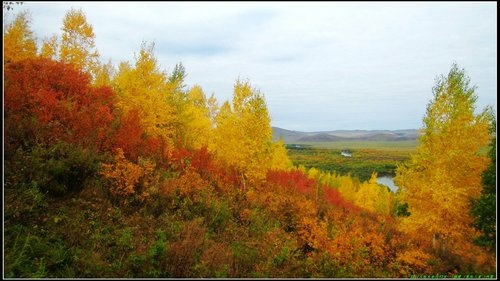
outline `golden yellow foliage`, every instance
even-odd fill
[[[4,61],[7,62],[12,61],[12,62],[21,60],[29,58],[33,58],[36,56],[37,48],[35,38],[33,33],[30,28],[30,24],[31,20],[28,12],[24,11],[19,13],[16,17],[13,22],[8,25],[4,33]]]
[[[56,60],[58,56],[59,45],[58,36],[54,34],[53,36],[46,38],[43,40],[43,44],[41,50],[40,56],[46,58]]]
[[[310,247],[314,249],[324,249],[328,243],[329,240],[327,236],[327,232],[326,223],[323,221],[318,221],[313,217],[307,216],[301,218],[298,228],[297,233],[299,238],[306,244]]]
[[[347,176],[340,176],[340,183],[339,190],[343,197],[347,200],[354,203],[356,199],[357,186],[355,185],[353,180],[351,177]]]
[[[356,194],[355,204],[368,210],[372,212],[376,212],[376,204],[378,197],[378,193],[379,187],[376,181],[376,173],[373,173],[369,181],[362,183],[359,189]]]
[[[362,183],[355,195],[355,199],[354,203],[359,206],[364,208],[372,212],[383,215],[389,215],[392,209],[393,196],[387,187],[379,185],[377,182],[377,174],[373,173],[369,181]]]
[[[117,106],[125,113],[133,110],[137,110],[141,121],[141,125],[149,136],[159,137],[171,145],[173,145],[174,131],[177,120],[174,107],[168,102],[168,98],[171,93],[171,89],[168,84],[166,72],[160,70],[154,52],[154,44],[147,45],[143,43],[133,68],[128,62],[121,62],[117,73],[113,80],[113,84],[117,95]]]
[[[281,139],[277,142],[273,142],[271,145],[271,150],[269,154],[271,158],[269,162],[269,169],[284,170],[289,170],[293,167],[293,163],[292,162],[288,157],[287,151],[285,147],[284,143]]]
[[[269,115],[263,95],[251,87],[249,82],[243,82],[238,80],[235,84],[232,103],[227,102],[223,103],[216,117],[216,127],[214,131],[214,150],[218,160],[224,164],[236,167],[241,173],[243,178],[247,178],[260,180],[265,178],[266,171],[272,168],[279,168],[286,169],[289,163],[285,158],[283,145],[276,145],[271,142],[272,134]]]
[[[73,64],[78,69],[91,74],[94,79],[95,77],[95,73],[99,63],[99,55],[95,47],[95,35],[92,27],[87,21],[84,12],[80,9],[72,9],[66,13],[63,22],[63,31],[59,53],[60,60],[64,62]]]
[[[401,202],[408,202],[410,215],[402,219],[400,227],[402,231],[412,235],[413,239],[419,240],[426,245],[442,245],[446,251],[450,251],[462,244],[471,242],[470,238],[473,231],[471,227],[472,219],[470,215],[470,199],[479,196],[481,189],[481,175],[489,163],[489,159],[478,154],[479,149],[487,145],[489,138],[488,130],[489,122],[487,110],[478,115],[474,115],[474,103],[476,99],[474,92],[474,87],[469,87],[469,79],[464,72],[454,65],[447,77],[442,76],[438,81],[434,89],[434,98],[428,106],[427,114],[424,118],[424,128],[417,151],[406,164],[398,167],[395,182],[402,189],[399,195]]]
[[[396,260],[401,264],[411,267],[411,272],[403,272],[407,275],[411,275],[409,274],[415,272],[422,273],[428,273],[429,266],[427,264],[428,260],[431,259],[431,255],[428,254],[419,249],[412,248],[412,249],[399,253]]]
[[[95,73],[94,85],[98,87],[99,86],[110,86],[111,84],[111,80],[113,76],[114,72],[114,67],[109,59],[108,63],[104,64],[99,64],[96,66]]]
[[[187,93],[187,101],[183,112],[182,112],[185,125],[184,135],[185,141],[185,146],[198,149],[204,146],[208,146],[212,139],[212,132],[213,130],[212,121],[210,117],[210,111],[206,97],[202,89],[199,85],[192,86]]]

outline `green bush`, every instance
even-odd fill
[[[6,238],[7,241],[14,242],[6,244],[5,259],[5,276],[9,278],[33,278],[56,277],[69,277],[65,268],[71,265],[71,257],[69,248],[63,240],[57,239],[51,240],[37,234],[32,234],[30,229],[18,225],[10,229],[9,234]]]
[[[228,222],[232,216],[228,203],[224,201],[212,201],[211,204],[209,211],[208,209],[207,220],[209,229],[215,233],[221,233],[225,228]]]
[[[45,195],[36,187],[5,190],[5,197],[4,220],[7,222],[11,221],[14,222],[24,222],[26,223],[33,219],[40,217],[44,212],[47,206]]]
[[[64,142],[60,142],[48,147],[44,147],[38,146],[32,147],[31,151],[24,151],[20,150],[16,153],[15,160],[7,164],[17,166],[6,169],[13,180],[11,184],[15,187],[20,187],[25,186],[31,188],[39,188],[41,192],[53,195],[62,195],[70,191],[78,191],[82,189],[86,179],[94,175],[97,170],[100,156],[87,149],[83,149],[77,146]]]

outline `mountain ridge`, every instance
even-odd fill
[[[328,131],[306,132],[285,129],[278,127],[272,127],[272,139],[275,141],[281,138],[285,143],[304,142],[325,142],[348,141],[393,141],[416,140],[419,135],[419,130],[415,129],[387,130],[334,130]]]

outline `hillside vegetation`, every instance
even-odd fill
[[[200,85],[185,86],[186,71],[180,62],[168,73],[160,68],[153,44],[142,43],[133,62],[124,61],[117,66],[101,63],[92,28],[81,10],[72,9],[64,16],[62,33],[46,39],[38,47],[26,12],[19,13],[4,32],[4,277],[9,278],[182,278],[361,277],[465,276],[470,274],[495,277],[496,257],[491,242],[491,221],[475,221],[468,204],[469,199],[478,199],[477,218],[489,212],[480,206],[491,206],[491,193],[482,201],[482,174],[491,162],[489,157],[475,154],[477,150],[488,143],[488,127],[491,121],[486,114],[473,115],[469,98],[461,92],[468,87],[456,82],[462,72],[453,67],[450,73],[451,85],[438,89],[429,107],[425,133],[418,148],[405,165],[397,167],[396,179],[403,192],[395,194],[376,183],[376,172],[364,181],[339,173],[292,165],[283,141],[273,141],[269,113],[264,96],[247,81],[236,80],[230,101],[218,101],[214,95],[206,96]],[[451,98],[441,93],[456,93]],[[352,153],[368,154],[360,150]]]

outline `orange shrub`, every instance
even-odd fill
[[[158,181],[158,176],[153,176],[155,164],[146,160],[140,165],[135,164],[129,161],[125,158],[123,150],[117,147],[116,151],[115,162],[111,164],[103,163],[101,165],[101,169],[100,174],[105,178],[111,180],[110,192],[112,196],[120,198],[126,198],[132,195],[136,195],[142,201],[146,199],[155,191]]]

